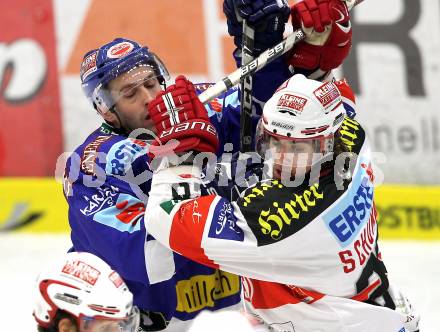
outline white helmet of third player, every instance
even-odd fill
[[[267,151],[275,149],[277,153],[281,153],[281,147],[293,154],[305,151],[323,156],[333,151],[333,138],[335,133],[339,128],[345,116],[345,111],[340,92],[333,82],[321,82],[309,79],[299,73],[283,83],[280,87],[264,106],[263,114],[257,127],[256,140],[257,152],[264,158]],[[308,165],[313,164],[309,160]]]
[[[74,252],[66,254],[64,258],[39,275],[36,285],[36,303],[34,311],[34,316],[40,326],[44,328],[51,328],[58,311],[64,311],[76,319],[79,330],[91,332],[98,331],[118,331],[131,332],[136,331],[139,323],[139,310],[133,306],[133,296],[117,272],[111,269],[109,265],[95,255],[83,252]]]

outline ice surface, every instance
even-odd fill
[[[36,276],[40,270],[54,259],[63,255],[70,247],[70,241],[67,235],[0,234],[0,256],[1,260],[0,285],[0,312],[2,324],[0,331],[4,332],[15,331],[31,332],[37,330],[32,316],[33,298],[33,287]],[[390,280],[394,283],[406,294],[421,313],[422,317],[421,332],[440,332],[440,289],[439,285],[440,267],[440,242],[419,242],[381,241],[381,248],[383,257],[389,272]]]

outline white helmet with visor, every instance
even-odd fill
[[[309,79],[299,73],[283,83],[275,93],[267,102],[264,107],[262,116],[257,127],[256,146],[258,154],[267,160],[268,151],[280,155],[289,153],[293,155],[303,153],[319,155],[308,159],[306,167],[312,165],[333,151],[334,134],[339,128],[345,116],[345,111],[340,93],[336,85],[332,82],[321,82]],[[278,159],[283,164],[284,162],[281,158],[275,159],[276,164]]]
[[[70,252],[64,258],[39,275],[36,285],[36,301],[33,314],[39,326],[48,329],[52,328],[58,312],[62,311],[70,315],[75,319],[80,332],[135,332],[139,324],[139,311],[133,304],[133,296],[117,272],[111,269],[109,265],[95,255],[83,252]]]

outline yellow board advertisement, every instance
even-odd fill
[[[67,212],[67,204],[64,198],[61,184],[50,178],[4,178],[0,180],[0,231],[14,231],[38,233],[44,233],[69,232]]]
[[[50,178],[5,178],[0,180],[0,232],[12,231],[38,233],[46,233],[69,232],[67,213],[67,205],[64,198],[61,184]],[[375,200],[379,215],[378,224],[380,228],[380,239],[440,240],[440,187],[426,186],[382,185],[375,190]]]
[[[379,235],[381,239],[405,239],[428,240],[440,240],[440,187],[434,186],[384,185],[378,187],[375,191],[375,200],[379,215],[378,222],[380,229]]]

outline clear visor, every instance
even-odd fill
[[[134,103],[147,94],[153,97],[162,89],[160,85],[169,79],[169,74],[166,68],[158,57],[154,55],[149,57],[139,54],[121,63],[108,73],[106,77],[113,78],[97,87],[94,93],[94,101],[103,100],[108,110],[121,101],[129,103]]]
[[[149,53],[147,54],[143,53],[139,53],[132,56],[128,56],[116,66],[105,75],[110,80],[116,78],[138,67],[146,66],[146,68],[150,68],[154,71],[156,76],[162,76],[165,80],[169,80],[169,75],[168,71],[163,63],[158,56],[153,53]],[[103,83],[107,83],[105,80]]]
[[[106,317],[90,317],[84,316],[80,317],[79,322],[79,331],[82,332],[136,332],[139,326],[139,311],[137,307],[133,307],[132,313],[128,317],[121,319],[114,319]]]
[[[292,167],[290,166],[305,167],[312,166],[333,150],[333,135],[302,139],[290,138],[272,133],[265,129],[261,120],[257,129],[256,149],[259,155],[267,162],[271,162],[275,165]]]

